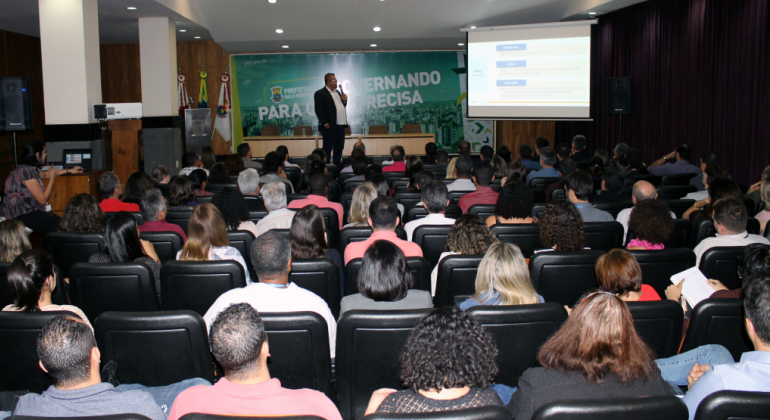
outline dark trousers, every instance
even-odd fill
[[[43,237],[48,233],[56,231],[61,219],[57,215],[43,211],[37,210],[18,216],[14,219],[20,220],[27,227]]]
[[[327,161],[339,167],[341,166],[342,151],[344,147],[345,137],[345,127],[339,125],[328,129],[322,127],[320,131],[323,138],[323,149],[327,156]],[[333,162],[332,159],[332,149],[333,151]]]

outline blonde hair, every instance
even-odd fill
[[[541,303],[539,298],[531,283],[527,265],[519,247],[510,243],[498,242],[491,245],[479,265],[475,283],[476,293],[471,297],[482,303],[480,296],[488,293],[491,297],[493,291],[500,295],[501,305],[516,305]]]
[[[203,261],[208,260],[209,251],[212,246],[229,246],[229,242],[226,229],[225,223],[218,209],[212,203],[204,203],[195,207],[189,220],[188,233],[188,239],[181,252],[179,260],[198,261]]]
[[[766,210],[770,211],[770,207],[768,207],[770,204],[770,179],[763,179],[761,182],[759,191],[760,195],[760,200],[766,204],[765,209]]]
[[[457,179],[456,167],[456,163],[458,159],[458,157],[456,157],[451,159],[447,166],[446,171],[446,175],[445,179]]]
[[[32,248],[25,225],[20,220],[11,219],[0,222],[0,262],[5,262],[10,263],[17,257],[24,252]]]
[[[368,226],[369,208],[372,201],[378,196],[377,191],[372,183],[367,181],[357,186],[353,194],[350,210],[348,216],[348,223],[353,223],[365,226]]]

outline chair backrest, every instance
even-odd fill
[[[407,257],[406,261],[414,281],[412,289],[420,290],[431,291],[431,267],[429,262],[423,257]],[[358,293],[357,282],[359,273],[362,266],[363,258],[356,258],[349,261],[345,266],[345,284],[344,295],[346,296]]]
[[[188,231],[189,220],[191,216],[193,209],[169,209],[166,217],[166,221],[180,226],[187,235]]]
[[[236,231],[229,231],[227,232],[229,244],[238,250],[244,260],[251,275],[251,277],[256,279],[250,256],[250,249],[255,239],[254,235],[251,231],[241,230]]]
[[[626,302],[632,315],[637,332],[654,351],[656,358],[666,358],[676,355],[679,349],[683,324],[683,312],[681,306],[676,302],[664,299],[660,301]]]
[[[542,219],[542,216],[545,210],[545,204],[538,204],[534,205],[532,210],[532,214],[531,214],[533,218]]]
[[[744,247],[739,246],[737,247],[716,247],[708,249],[701,257],[699,268],[707,278],[719,280],[730,290],[736,289],[742,287],[742,280],[738,277],[737,266],[737,257],[742,254]]]
[[[340,202],[343,207],[343,225],[348,223],[348,217],[351,209],[353,196],[352,192],[343,191],[340,196]]]
[[[353,310],[345,312],[337,323],[336,368],[336,404],[344,420],[359,419],[363,416],[373,391],[384,387],[397,389],[401,389],[399,359],[402,348],[412,330],[430,310],[395,310],[383,311]]]
[[[119,367],[116,378],[120,383],[140,383],[146,386],[166,386],[187,379],[199,377],[214,382],[213,360],[209,347],[207,328],[204,321],[199,314],[186,310],[180,311],[150,312],[137,313],[133,312],[105,312],[98,317],[94,324],[94,330],[103,365],[110,361],[115,361]]]
[[[361,180],[353,180],[349,181],[345,181],[343,185],[343,188],[342,192],[348,192],[352,193],[358,186],[367,181]]]
[[[468,213],[477,215],[484,221],[489,217],[495,215],[495,205],[479,204],[474,204],[469,208]]]
[[[450,204],[454,204],[457,205],[462,197],[473,192],[474,191],[454,191],[448,193],[448,199],[450,200]]]
[[[506,408],[499,406],[485,406],[468,409],[448,411],[417,413],[373,413],[363,417],[362,420],[460,420],[511,420],[511,413]]]
[[[767,407],[770,407],[770,393],[760,392],[722,391],[718,391],[711,394],[701,401],[694,416],[694,420],[723,420],[743,418],[746,419],[770,419],[770,412]]]
[[[655,396],[636,398],[617,398],[601,400],[579,400],[557,401],[541,406],[533,415],[532,420],[612,420],[621,418],[625,420],[646,420],[650,419],[667,420],[688,420],[688,408],[678,397],[670,396]]]
[[[408,222],[414,220],[422,218],[428,215],[428,211],[422,206],[417,207],[407,208],[405,210],[406,213],[404,218],[404,222]],[[458,205],[454,204],[450,204],[446,209],[445,213],[446,217],[454,219],[458,219],[462,214],[462,210]]]
[[[159,259],[162,264],[168,261],[175,260],[177,252],[183,248],[183,238],[177,232],[141,232],[141,239],[145,240],[151,243]]]
[[[335,202],[339,202],[342,191],[340,184],[336,181],[328,181],[328,197],[329,201]]]
[[[229,183],[218,183],[208,184],[206,187],[206,191],[215,193],[224,189],[227,188],[238,190],[238,188],[237,183],[227,182]],[[196,200],[197,202],[197,198],[196,196]]]
[[[260,313],[268,338],[271,354],[268,360],[268,366],[271,377],[278,378],[281,382],[282,387],[293,389],[309,388],[325,393],[329,398],[333,398],[332,385],[332,376],[328,328],[325,319],[318,314],[311,312],[295,312],[293,313]]]
[[[343,228],[339,233],[338,238],[338,250],[342,256],[344,255],[345,247],[352,242],[359,242],[368,239],[372,233],[372,228],[368,226],[351,226]]]
[[[688,194],[697,191],[696,187],[692,185],[664,185],[666,186],[661,186],[656,189],[658,195],[657,199],[664,199],[677,200],[682,198]]]
[[[164,264],[161,269],[161,291],[164,310],[192,310],[203,316],[220,295],[232,289],[246,286],[245,273],[242,265],[235,261],[229,260],[220,261],[170,261]]]
[[[158,311],[160,310],[153,273],[147,265],[137,262],[127,263],[76,263],[70,270],[69,278],[70,289],[69,293],[72,304],[80,308],[92,323],[102,313],[108,311],[137,312]]]
[[[78,318],[74,313],[63,311],[50,312],[0,312],[0,356],[5,362],[0,370],[0,391],[9,391],[26,390],[37,393],[43,393],[52,383],[51,378],[40,369],[37,351],[37,340],[41,329],[49,321],[57,316],[63,315]]]
[[[551,194],[551,198],[550,198],[552,201],[558,199],[567,199],[566,190],[562,188],[560,189],[554,189]]]
[[[688,173],[684,174],[673,174],[665,175],[662,177],[660,185],[663,186],[684,186],[689,185],[690,178],[692,178],[698,175],[694,173]]]
[[[313,128],[310,126],[296,126],[294,129],[294,136],[312,136],[313,134]]]
[[[138,225],[143,225],[145,221],[143,215],[139,212],[129,212],[135,219]],[[112,216],[116,215],[119,212],[104,212],[104,214],[105,220],[109,220]]]
[[[329,244],[333,244],[337,243],[337,237],[339,233],[339,216],[335,209],[328,208],[319,208],[323,216],[325,228],[328,234],[327,240]]]
[[[712,219],[701,219],[694,227],[694,236],[692,246],[696,247],[703,239],[716,236],[716,231]],[[760,224],[758,220],[750,216],[747,221],[746,232],[752,234],[760,234]]]
[[[261,136],[279,136],[281,135],[279,126],[263,126],[261,130]]]
[[[421,124],[411,123],[409,124],[404,124],[402,128],[402,132],[403,134],[414,133],[422,133]]]
[[[650,174],[639,174],[635,173],[631,175],[631,177],[634,181],[635,182],[642,180],[648,181],[649,182],[656,186],[660,185],[661,181],[661,178],[657,176]]]
[[[519,377],[529,368],[538,366],[537,355],[539,349],[561,326],[568,316],[563,306],[556,303],[507,306],[479,306],[473,307],[468,310],[469,315],[478,322],[495,337],[499,353],[496,361],[500,370],[496,382],[513,387],[517,386]]]
[[[493,234],[502,242],[510,243],[518,246],[521,250],[524,258],[530,258],[533,254],[534,250],[541,248],[540,244],[538,224],[533,223],[527,224],[495,224],[490,228]]]
[[[415,192],[411,193],[405,192],[396,192],[393,197],[397,202],[403,205],[405,209],[409,209],[414,208],[416,204],[420,203],[422,200],[420,192]]]
[[[604,251],[588,250],[568,252],[552,251],[534,254],[530,261],[530,278],[537,292],[548,302],[557,302],[563,305],[572,306],[583,293],[596,287],[596,280],[594,268],[596,260],[602,255]]]
[[[341,291],[340,276],[340,269],[332,260],[323,258],[305,260],[293,259],[291,272],[289,277],[289,281],[294,283],[298,286],[310,291],[321,297],[326,302],[335,318],[339,317]]]
[[[545,189],[541,188],[534,188],[530,187],[530,192],[532,193],[533,197],[533,202],[536,203],[545,203],[546,201],[546,194]]]
[[[419,245],[423,251],[423,255],[431,264],[434,268],[438,263],[439,258],[441,254],[445,250],[447,237],[453,225],[422,225],[417,227],[413,233],[412,241]]]
[[[438,263],[438,273],[436,287],[436,291],[434,303],[436,307],[454,305],[455,296],[465,296],[474,294],[476,292],[475,283],[478,267],[484,255],[448,255]]]
[[[616,221],[610,222],[588,222],[584,223],[584,227],[586,240],[585,246],[595,250],[609,251],[614,248],[621,248],[623,245],[624,229],[622,224]]]
[[[720,344],[728,349],[735,360],[740,360],[742,353],[753,350],[753,346],[748,337],[744,324],[743,304],[742,299],[728,298],[710,298],[702,301],[693,309],[690,319],[688,329],[681,347],[681,352],[689,351],[706,344]]]
[[[496,177],[495,178],[490,185],[490,186],[493,190],[494,191],[499,193],[502,187],[502,178]]]
[[[670,277],[695,266],[696,257],[693,251],[687,248],[678,248],[670,249],[666,248],[664,251],[650,250],[629,250],[636,258],[641,268],[642,272],[643,283],[654,288],[662,300],[665,299],[665,291],[667,287],[671,285]]]
[[[87,234],[75,233],[52,232],[45,235],[44,242],[44,247],[52,257],[54,263],[59,266],[64,277],[69,277],[69,270],[74,264],[88,262],[91,255],[103,252],[104,246],[104,239],[102,233],[91,233]]]
[[[677,218],[682,218],[684,213],[695,204],[695,200],[687,199],[658,199],[667,205],[671,211],[675,214]],[[671,188],[670,186],[665,188]],[[689,224],[692,225],[692,223]]]
[[[405,173],[406,172],[393,172],[389,171],[383,173],[389,185],[391,185],[394,181],[403,179],[407,179]]]
[[[170,182],[166,184],[156,184],[156,188],[158,188],[161,192],[163,196],[167,198],[170,197],[170,190],[171,184]]]
[[[308,194],[306,193],[294,193],[292,194],[288,194],[287,197],[287,204],[294,200],[298,200],[307,198]]]
[[[339,182],[344,185],[345,182],[349,179],[358,175],[352,172],[341,172],[339,178]],[[343,166],[345,166],[345,164],[343,161]]]
[[[626,200],[620,200],[603,203],[597,203],[593,205],[597,209],[605,211],[611,214],[614,219],[616,219],[619,212],[627,208],[633,207],[634,205],[630,198]]]
[[[370,125],[369,127],[368,134],[388,134],[388,127],[385,125]]]
[[[550,185],[555,183],[561,180],[561,177],[536,177],[529,182],[529,186],[533,188],[539,188],[545,191]]]
[[[391,183],[390,188],[394,190],[396,192],[407,192],[407,188],[409,183],[409,179],[399,179],[395,180]]]

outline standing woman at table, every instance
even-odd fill
[[[35,140],[30,140],[24,145],[18,165],[9,175],[5,181],[5,189],[3,202],[5,218],[19,220],[36,233],[43,236],[50,232],[56,231],[60,218],[50,212],[47,208],[47,203],[52,192],[57,176],[62,174],[82,172],[82,168],[58,169],[52,168],[44,172],[39,172],[39,166],[45,163],[47,155],[45,143]],[[45,188],[41,179],[50,179],[48,184]]]

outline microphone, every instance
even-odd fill
[[[338,85],[338,88],[341,94],[344,94],[344,89],[343,91],[342,85]]]

